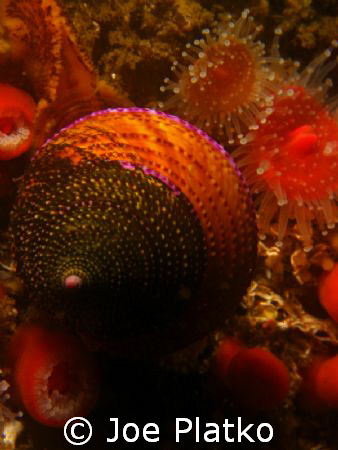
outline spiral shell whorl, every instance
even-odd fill
[[[52,301],[53,307],[72,311],[80,330],[91,334],[114,337],[129,339],[131,335],[161,336],[160,342],[171,340],[173,346],[204,333],[223,321],[226,313],[238,301],[248,285],[256,256],[256,232],[254,212],[246,185],[226,152],[202,132],[175,117],[149,110],[133,108],[101,111],[79,120],[56,135],[37,152],[23,183],[12,217],[14,247],[19,269],[28,285],[46,305]],[[62,281],[67,276],[79,277],[90,294],[79,303],[66,301]],[[46,301],[40,294],[47,291],[54,300]]]

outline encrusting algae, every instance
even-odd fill
[[[266,1],[231,2],[114,0],[103,1],[3,0],[0,5],[0,67],[0,81],[31,94],[37,105],[32,148],[18,160],[0,161],[0,202],[12,209],[12,242],[17,268],[8,253],[7,218],[0,220],[6,245],[1,251],[2,275],[18,282],[13,270],[25,281],[25,291],[6,286],[6,295],[0,298],[1,375],[0,418],[4,448],[64,448],[64,435],[30,422],[28,403],[21,420],[16,395],[26,398],[36,391],[34,383],[14,383],[20,366],[31,375],[39,368],[41,351],[57,370],[46,376],[48,395],[60,398],[70,387],[67,370],[42,343],[33,340],[34,331],[50,334],[52,349],[62,348],[57,333],[75,333],[96,358],[102,372],[102,392],[90,418],[95,429],[106,431],[101,423],[113,414],[136,422],[159,412],[160,448],[174,448],[174,417],[199,417],[207,422],[240,416],[248,423],[257,422],[257,395],[266,374],[261,358],[272,375],[278,364],[284,376],[266,380],[271,393],[260,421],[272,423],[275,435],[265,448],[336,449],[336,403],[329,399],[338,392],[334,374],[338,343],[338,327],[322,306],[332,299],[319,288],[322,279],[331,279],[338,259],[336,197],[326,181],[335,174],[337,110],[335,52],[324,53],[307,66],[314,54],[309,48],[326,49],[335,38],[336,2]],[[280,222],[276,207],[268,218],[261,209],[257,224],[266,240],[259,242],[257,268],[255,272],[255,221],[247,185],[227,154],[209,137],[180,119],[140,107],[156,107],[165,97],[159,91],[164,78],[171,78],[170,68],[183,51],[188,68],[175,64],[179,76],[188,71],[190,79],[197,75],[207,83],[215,67],[204,67],[209,45],[216,43],[219,29],[227,32],[232,44],[232,27],[238,38],[254,52],[257,81],[251,103],[227,116],[227,126],[220,127],[223,116],[214,113],[209,127],[209,104],[205,101],[200,124],[224,146],[228,140],[241,144],[235,155],[250,183],[252,197],[268,187],[252,183],[252,177],[271,182],[263,156],[251,173],[247,163],[256,139],[273,121],[277,106],[297,98],[300,81],[302,94],[310,88],[325,110],[325,116],[332,126],[325,146],[330,162],[330,176],[321,176],[332,207],[294,197],[298,207],[309,208],[302,218],[293,211]],[[290,155],[304,162],[323,135],[309,115],[287,136],[284,168],[288,173]],[[228,361],[229,373],[213,385],[212,369],[219,348],[228,341],[241,342],[240,356]],[[17,362],[9,364],[4,355],[10,336],[18,337],[23,326],[26,334]],[[179,351],[148,362],[124,358],[164,352],[172,348]],[[185,115],[183,106],[169,99],[171,113],[193,121],[197,115]],[[239,380],[247,380],[251,412],[245,408]],[[0,124],[5,141],[16,126],[5,117]],[[242,367],[251,367],[257,390],[252,392]],[[206,444],[186,435],[186,447],[204,449]],[[316,386],[317,372],[329,376],[330,387]],[[272,31],[282,29],[280,54]],[[167,82],[164,89],[181,90],[179,81]],[[305,69],[285,58],[297,55]],[[322,371],[316,371],[316,361],[329,362]],[[13,208],[13,194],[20,178],[19,194]],[[268,45],[266,52],[255,36],[261,30],[259,38]],[[224,70],[216,70],[216,80],[223,80]],[[28,349],[31,344],[34,357],[29,365]],[[95,435],[88,448],[99,447]],[[330,70],[331,83],[323,81]],[[42,411],[41,423],[49,421]]]

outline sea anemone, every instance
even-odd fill
[[[299,401],[302,408],[311,411],[322,411],[329,408],[338,409],[338,355],[331,357],[315,356],[307,367],[303,377],[303,382],[300,388]]]
[[[283,362],[267,349],[258,347],[250,348],[246,347],[241,341],[236,338],[224,338],[220,343],[212,359],[210,369],[210,379],[212,383],[214,394],[223,396],[230,394],[236,403],[243,407],[253,409],[251,410],[270,409],[281,404],[285,399],[288,393],[289,385],[289,379],[288,370]]]
[[[257,347],[255,348],[245,348],[239,351],[233,358],[230,363],[228,370],[228,381],[229,389],[236,401],[241,405],[255,410],[264,409],[269,409],[281,405],[288,393],[289,385],[289,379],[288,370],[283,362],[267,349]]]
[[[95,404],[98,396],[98,373],[92,357],[86,350],[80,340],[67,333],[59,331],[52,331],[37,325],[21,327],[14,335],[10,345],[10,352],[13,362],[15,383],[23,404],[27,411],[34,419],[43,424],[54,427],[63,426],[67,420],[74,416],[84,416],[88,414]]]
[[[186,45],[186,50],[181,53],[187,64],[174,61],[172,71],[176,73],[177,81],[172,81],[168,78],[164,79],[165,84],[161,88],[161,92],[173,91],[174,95],[159,105],[162,109],[171,111],[201,128],[211,132],[216,126],[219,131],[223,130],[229,143],[234,143],[235,133],[240,140],[249,129],[256,129],[258,124],[265,121],[267,116],[271,113],[272,93],[276,92],[276,86],[274,82],[275,75],[265,57],[264,44],[256,39],[257,34],[261,31],[261,27],[255,25],[247,8],[235,22],[229,14],[226,24],[216,24],[213,31],[207,29],[203,30],[204,37]]]
[[[7,160],[15,158],[29,149],[32,142],[32,130],[35,113],[35,102],[27,93],[12,86],[7,84],[0,83],[0,160]]]
[[[304,250],[309,251],[312,247],[312,220],[314,219],[325,234],[325,228],[333,228],[337,220],[337,209],[335,197],[338,189],[338,125],[333,113],[338,99],[328,100],[327,93],[332,81],[325,78],[327,74],[335,65],[336,61],[326,62],[330,56],[333,48],[329,48],[299,72],[296,63],[292,74],[288,75],[284,67],[280,65],[278,76],[281,82],[281,88],[274,101],[273,111],[259,129],[248,134],[245,139],[248,143],[242,146],[233,153],[234,158],[248,180],[253,193],[257,193],[258,213],[258,227],[263,239],[278,212],[277,245],[281,246],[286,232],[289,219],[296,219],[298,230],[304,245]],[[332,47],[336,47],[338,42],[334,41]]]
[[[224,338],[219,344],[211,363],[212,370],[215,375],[217,379],[223,380],[228,374],[229,367],[235,355],[244,348],[243,344],[237,339],[233,338]]]

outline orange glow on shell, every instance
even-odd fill
[[[80,164],[87,151],[98,157],[140,165],[144,165],[166,177],[186,195],[192,203],[206,232],[210,248],[210,272],[214,271],[220,265],[226,269],[227,277],[231,276],[235,267],[239,265],[247,266],[246,255],[255,248],[255,243],[251,239],[246,248],[239,244],[234,250],[235,241],[229,248],[228,242],[232,241],[234,233],[246,233],[248,222],[252,222],[246,205],[240,201],[244,194],[243,188],[239,183],[236,172],[225,155],[211,146],[207,150],[205,138],[186,126],[178,120],[173,120],[168,116],[154,111],[135,109],[106,110],[90,115],[64,130],[51,141],[51,146],[59,146],[57,157],[69,159],[76,165]],[[37,153],[36,158],[43,154],[43,148]],[[228,214],[229,208],[234,216]],[[228,186],[226,195],[225,186]]]
[[[0,84],[0,160],[7,160],[15,158],[30,148],[32,141],[32,131],[36,108],[34,101],[27,93],[7,84]]]

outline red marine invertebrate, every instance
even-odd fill
[[[286,73],[280,68],[279,77],[284,79],[279,93],[274,102],[273,112],[259,129],[247,135],[248,143],[237,150],[233,155],[250,184],[253,192],[259,193],[258,226],[263,239],[278,211],[278,238],[277,245],[281,246],[289,218],[295,218],[305,250],[310,250],[312,245],[312,231],[311,222],[314,218],[325,233],[325,225],[329,228],[334,227],[337,220],[337,209],[335,198],[338,186],[338,124],[332,112],[336,105],[334,101],[330,104],[327,100],[327,92],[331,84],[329,79],[324,81],[326,74],[334,67],[335,62],[324,63],[331,56],[332,49],[328,49],[314,60],[300,73],[296,71],[287,79]]]
[[[63,426],[66,421],[74,416],[83,416],[89,413],[95,404],[98,396],[98,372],[91,356],[84,348],[81,342],[70,334],[58,331],[51,331],[39,326],[27,326],[20,329],[14,336],[11,343],[11,353],[14,363],[14,378],[22,401],[26,409],[34,419],[48,426]]]
[[[228,370],[228,378],[229,388],[237,402],[242,405],[254,409],[268,409],[280,405],[285,399],[288,393],[289,383],[289,379],[288,370],[283,362],[272,353],[265,348],[245,348],[239,351],[233,358],[230,363]]]
[[[289,380],[288,371],[284,363],[280,360],[268,350],[263,348],[248,348],[242,345],[240,341],[232,338],[226,338],[220,344],[215,354],[211,365],[212,369],[212,381],[216,386],[218,391],[227,388],[236,401],[240,405],[254,409],[268,409],[277,406],[283,402],[286,397],[288,392]]]
[[[26,93],[12,86],[6,84],[0,83],[0,160],[8,160],[16,157],[28,150],[32,142],[32,130],[35,113],[35,104],[33,99]]]
[[[233,22],[230,15],[226,24],[218,24],[215,31],[203,30],[205,38],[196,40],[191,44],[187,44],[187,50],[181,54],[188,61],[187,66],[177,62],[172,66],[172,70],[177,73],[177,82],[165,79],[165,85],[160,88],[162,92],[170,90],[174,92],[174,96],[161,104],[162,108],[176,113],[189,121],[206,130],[223,129],[229,142],[233,144],[235,132],[240,139],[248,129],[255,129],[258,123],[263,121],[271,111],[272,92],[275,92],[274,73],[267,64],[264,53],[264,45],[256,37],[261,28],[254,25],[253,19],[249,14],[249,10],[244,10],[240,18]]]
[[[224,338],[220,343],[214,356],[212,363],[212,367],[214,374],[215,372],[216,377],[222,380],[227,376],[229,367],[234,357],[237,353],[243,349],[242,345],[237,339],[231,338]]]
[[[319,287],[318,291],[319,295],[319,299],[321,304],[335,321],[338,322],[338,263],[336,263],[333,268],[329,273],[325,273],[322,277],[319,283]]]
[[[144,352],[161,351],[180,346],[224,322],[224,317],[240,299],[249,283],[256,258],[256,238],[255,215],[245,182],[225,150],[201,131],[175,117],[149,110],[133,108],[100,111],[77,121],[52,138],[35,154],[20,191],[12,216],[12,230],[18,269],[33,293],[39,307],[54,312],[60,308],[67,311],[67,320],[73,320],[82,333],[91,333],[93,338],[108,341],[115,351]]]
[[[338,409],[338,355],[329,358],[315,357],[310,364],[305,372],[300,392],[300,401],[303,408],[311,410],[321,410],[329,408]]]

